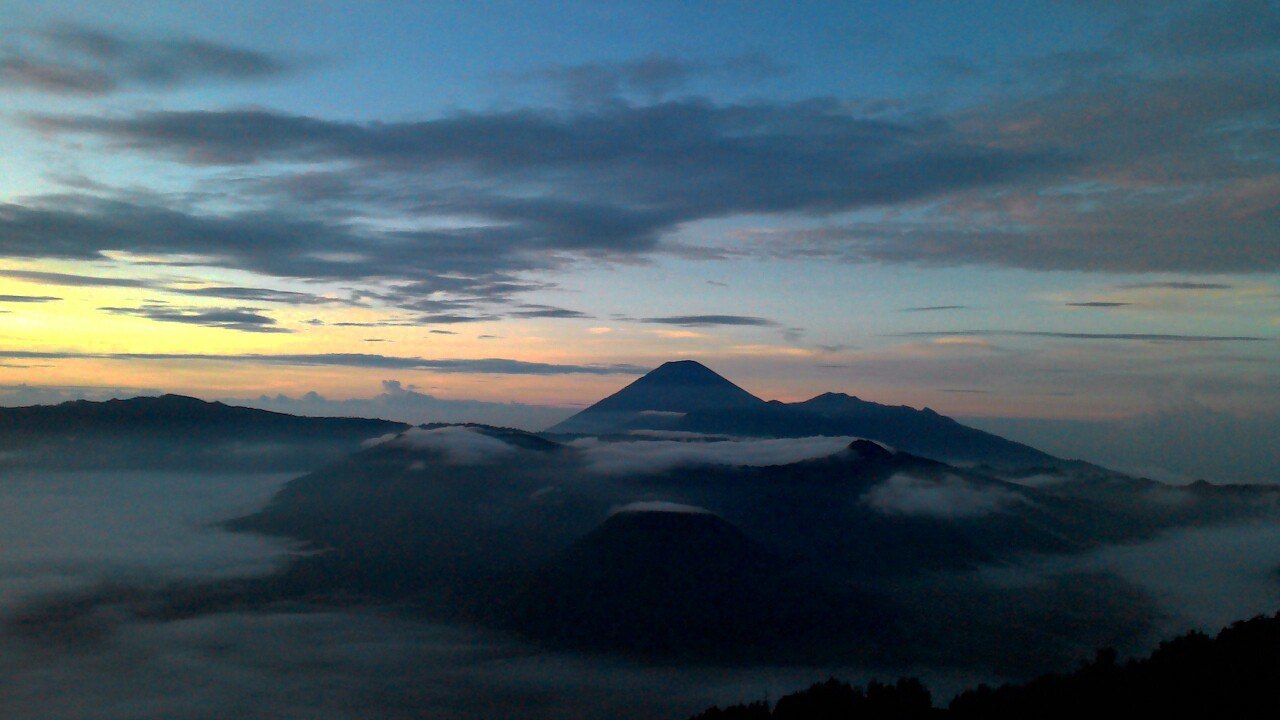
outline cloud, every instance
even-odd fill
[[[858,208],[934,197],[953,190],[1003,183],[1055,166],[1061,158],[968,143],[947,122],[899,122],[861,117],[834,101],[717,105],[700,99],[639,106],[615,103],[595,110],[565,113],[528,109],[455,115],[421,121],[352,123],[259,110],[157,111],[124,116],[30,116],[32,126],[49,135],[91,135],[115,150],[157,154],[194,166],[271,165],[261,180],[227,187],[234,202],[206,210],[149,200],[62,195],[0,206],[0,255],[37,258],[96,259],[114,251],[165,258],[197,254],[205,263],[283,277],[405,281],[405,301],[444,291],[464,297],[500,297],[529,289],[519,274],[563,267],[577,257],[625,259],[665,250],[664,239],[687,222],[744,213],[797,213],[817,217]],[[367,223],[368,217],[395,219],[394,229]],[[471,218],[467,223],[440,224],[441,218]]]
[[[0,204],[0,256],[81,260],[106,260],[112,251],[174,258],[197,256],[203,265],[247,270],[270,276],[306,279],[353,280],[389,279],[414,282],[396,287],[385,299],[408,309],[440,307],[433,295],[443,292],[463,296],[463,301],[448,304],[452,307],[465,306],[478,299],[501,300],[512,293],[535,289],[539,284],[515,282],[509,272],[553,266],[554,258],[534,252],[542,242],[506,228],[475,228],[454,230],[372,231],[329,219],[307,219],[286,211],[241,212],[229,214],[202,214],[87,196],[46,198],[47,205]],[[86,286],[157,287],[158,282],[11,270],[8,277]]]
[[[1274,441],[1280,431],[1280,413],[1269,410],[1238,414],[1215,409],[1184,394],[1178,394],[1157,409],[1114,420],[1057,420],[1022,418],[966,418],[963,422],[1062,456],[1077,457],[1109,467],[1170,482],[1186,483],[1201,478],[1217,483],[1280,483],[1280,446]]]
[[[1154,24],[1152,28],[1142,39],[1144,46],[1151,52],[1181,61],[1188,56],[1217,56],[1280,49],[1280,9],[1271,0],[1234,0],[1224,4],[1209,2],[1197,4],[1190,12],[1174,14]]]
[[[189,289],[166,287],[166,292],[197,297],[205,297],[296,305],[311,305],[337,303],[351,304],[349,301],[306,293],[259,288],[231,286],[211,286],[199,288]]]
[[[156,286],[152,281],[134,278],[115,278],[64,273],[36,271],[0,270],[0,277],[5,277],[48,285],[54,285],[84,287],[116,287],[139,288],[152,288]]]
[[[934,195],[950,189],[972,188],[1056,166],[1061,158],[969,145],[944,122],[909,123],[859,117],[832,101],[816,100],[787,104],[761,102],[720,106],[696,99],[643,106],[619,105],[580,114],[565,115],[527,110],[454,116],[415,122],[356,124],[256,110],[146,112],[127,117],[32,115],[30,123],[44,132],[93,135],[126,149],[160,154],[188,164],[243,165],[269,162],[351,162],[372,171],[405,170],[427,171],[446,166],[479,178],[531,179],[548,192],[541,198],[474,194],[456,198],[440,190],[432,199],[439,209],[467,206],[496,218],[535,218],[574,233],[560,243],[625,247],[657,228],[688,220],[737,212],[805,211],[823,213]],[[607,233],[595,242],[583,236],[584,220]]]
[[[113,287],[150,289],[182,296],[229,299],[295,305],[345,304],[356,305],[361,303],[352,300],[322,296],[309,293],[250,287],[213,285],[193,288],[179,284],[138,278],[117,278],[69,273],[38,271],[0,270],[0,276],[39,284],[78,287]]]
[[[1207,290],[1225,290],[1233,288],[1233,285],[1221,283],[1180,281],[1165,281],[1163,282],[1149,282],[1121,285],[1117,287],[1124,289],[1152,289],[1198,291]]]
[[[79,25],[61,24],[40,32],[26,35],[24,43],[0,56],[0,89],[16,89],[71,96],[98,96],[133,88],[163,88],[212,82],[256,80],[280,75],[295,69],[293,63],[266,53],[188,37],[156,39],[122,35]]]
[[[888,514],[917,515],[947,519],[977,518],[1000,512],[1014,504],[1028,502],[1024,496],[1010,490],[996,486],[984,487],[975,485],[959,477],[948,475],[940,479],[927,479],[899,473],[869,490],[863,497],[863,501],[878,511]]]
[[[956,305],[939,305],[937,306],[925,306],[904,308],[899,311],[904,312],[932,312],[964,309],[968,309],[968,306]]]
[[[501,319],[500,315],[465,315],[449,313],[436,314],[424,315],[418,318],[413,324],[460,324],[478,322],[487,322]]]
[[[1056,153],[1071,160],[1014,185],[956,191],[937,204],[912,203],[912,214],[886,212],[858,222],[813,225],[803,230],[761,232],[754,239],[754,251],[777,257],[826,257],[861,263],[903,263],[928,267],[982,266],[1038,270],[1102,272],[1258,273],[1280,269],[1280,216],[1273,201],[1280,189],[1274,161],[1280,152],[1280,139],[1271,120],[1280,110],[1280,78],[1272,44],[1269,57],[1208,57],[1178,52],[1176,62],[1153,62],[1150,56],[1134,50],[1133,36],[1147,31],[1152,21],[1130,27],[1130,38],[1116,44],[1114,53],[1070,59],[1046,55],[1036,68],[1001,67],[1003,87],[949,118],[976,138],[1013,151]],[[1222,19],[1232,13],[1210,2],[1202,9],[1223,21],[1243,31],[1249,21]],[[1154,21],[1178,14],[1161,5]],[[1252,28],[1269,27],[1269,19]]]
[[[764,55],[750,54],[717,61],[687,59],[672,56],[654,55],[623,62],[556,65],[511,76],[517,80],[546,82],[574,103],[599,103],[618,99],[624,96],[637,95],[650,100],[656,100],[688,85],[693,81],[705,77],[752,82],[784,75],[788,69]]]
[[[983,568],[982,574],[1008,591],[1066,572],[1109,572],[1150,593],[1176,632],[1183,632],[1188,625],[1209,631],[1245,618],[1273,612],[1279,597],[1274,576],[1280,564],[1280,528],[1268,520],[1174,529],[1142,543],[1104,546],[1079,556],[1049,558],[1031,558],[1000,567]]]
[[[57,301],[61,300],[62,298],[51,296],[8,295],[0,295],[0,303],[41,303]]]
[[[786,464],[831,455],[845,449],[854,438],[848,437],[810,437],[790,439],[681,441],[677,440],[641,440],[621,442],[602,441],[596,438],[582,438],[569,444],[582,452],[584,464],[590,472],[607,475],[664,471],[675,467],[691,465],[723,465],[762,466]]]
[[[642,375],[651,368],[625,364],[605,364],[587,365],[540,363],[501,358],[459,359],[429,359],[418,357],[400,357],[360,353],[276,354],[126,353],[103,353],[56,351],[24,351],[0,350],[0,357],[18,359],[93,359],[131,361],[201,361],[280,365],[313,366],[334,366],[389,369],[424,370],[445,373],[506,374],[515,375],[593,374],[598,375]]]
[[[995,330],[963,330],[961,331],[921,331],[895,334],[896,337],[923,337],[1008,336],[1042,337],[1064,339],[1163,342],[1209,343],[1214,342],[1274,342],[1275,338],[1248,336],[1223,336],[1145,333],[1084,333],[1039,331]]]
[[[416,318],[409,318],[405,319],[397,318],[378,321],[351,321],[331,322],[326,324],[337,327],[360,327],[364,328],[377,327],[412,327],[422,325],[421,321]]]
[[[1134,303],[1124,302],[1094,301],[1086,301],[1084,302],[1071,302],[1065,303],[1065,306],[1070,307],[1105,308],[1118,308],[1130,306]]]
[[[715,61],[662,57],[533,71],[539,78],[581,87],[580,93],[620,95],[608,102],[555,108],[517,107],[384,122],[354,122],[261,109],[151,110],[131,113],[31,115],[26,121],[52,140],[171,159],[208,174],[209,197],[35,197],[0,207],[0,256],[98,260],[116,253],[143,254],[167,262],[195,254],[209,266],[247,270],[275,277],[401,283],[390,303],[407,310],[467,317],[478,303],[501,302],[547,284],[533,280],[587,259],[621,263],[661,253],[690,253],[680,234],[693,223],[730,217],[785,215],[805,229],[747,233],[703,249],[704,260],[759,253],[778,258],[831,258],[850,262],[1116,272],[1251,273],[1280,269],[1280,178],[1274,170],[1280,139],[1270,122],[1280,108],[1280,80],[1273,66],[1189,55],[1175,67],[1154,61],[1128,44],[1115,50],[1035,57],[1006,71],[1010,80],[983,102],[943,112],[900,100],[892,108],[826,98],[724,102],[662,95],[708,72],[771,72],[767,60]],[[1186,27],[1218,27],[1238,50],[1275,15],[1250,6],[1253,27],[1236,19],[1190,22]],[[253,168],[253,178],[229,182],[215,173],[224,167]],[[1173,22],[1159,32],[1180,34]]]
[[[639,322],[654,324],[665,324],[689,327],[731,326],[761,326],[770,327],[778,325],[774,321],[759,317],[732,315],[687,315],[683,316],[654,317],[640,319]]]
[[[243,307],[231,308],[211,308],[177,307],[165,304],[153,303],[134,308],[120,307],[102,307],[98,309],[110,314],[133,316],[157,321],[199,325],[207,327],[258,333],[289,333],[294,331],[286,328],[277,327],[275,319],[259,313],[256,308]]]
[[[527,304],[520,306],[524,309],[509,313],[509,316],[525,318],[555,318],[559,319],[590,318],[594,316],[579,311],[545,305]]]
[[[220,531],[214,523],[260,508],[290,476],[136,473],[8,474],[0,490],[0,542],[7,550],[0,562],[0,673],[21,692],[0,692],[0,716],[65,720],[91,715],[104,718],[162,717],[177,720],[211,717],[265,718],[301,716],[326,720],[389,720],[423,712],[444,720],[525,716],[622,718],[628,720],[668,716],[713,703],[725,686],[744,683],[742,671],[688,669],[673,680],[670,671],[635,663],[550,652],[468,628],[442,625],[362,608],[322,608],[218,612],[180,619],[131,620],[130,597],[143,604],[156,598],[152,590],[169,582],[258,575],[280,566],[298,550],[292,543],[258,535]],[[106,596],[106,602],[75,618],[59,611],[83,598]],[[787,670],[788,683],[802,685],[812,670]],[[778,681],[779,669],[753,679],[761,688]],[[659,699],[637,690],[662,685],[666,690]],[[51,507],[62,522],[51,522]]]
[[[428,429],[415,427],[405,431],[386,443],[393,446],[405,447],[415,450],[427,450],[443,454],[450,464],[461,465],[473,465],[498,460],[515,451],[515,447],[499,439],[467,427],[459,426]]]
[[[633,92],[652,97],[659,97],[687,83],[699,68],[691,61],[655,55],[629,62],[550,66],[534,72],[517,75],[517,79],[535,79],[549,82],[570,99],[577,102],[595,102]]]
[[[176,620],[129,620],[129,608],[107,604],[83,619],[57,628],[55,619],[30,633],[17,632],[10,622],[0,628],[0,670],[18,692],[0,694],[0,713],[7,717],[82,718],[88,706],[97,717],[163,717],[181,720],[210,717],[310,717],[328,720],[388,720],[414,713],[450,720],[502,717],[576,717],[627,720],[682,716],[717,703],[784,694],[814,681],[814,667],[773,665],[760,670],[660,663],[547,651],[488,633],[367,608],[264,608],[254,612],[220,612]],[[59,590],[92,591],[105,578],[111,587],[147,586],[175,577],[217,577],[264,570],[287,559],[291,546],[261,537],[217,531],[210,523],[261,505],[287,477],[132,474],[126,483],[117,475],[8,477],[2,489],[0,534],[22,561],[0,564],[0,598]],[[1113,569],[1158,594],[1179,617],[1215,626],[1275,608],[1275,587],[1268,571],[1280,562],[1278,530],[1269,524],[1248,529],[1207,528],[1137,547],[1107,548],[1080,561],[1085,568]],[[1003,589],[977,614],[946,613],[962,600],[952,595],[926,606],[946,623],[985,621],[983,627],[1008,627],[1011,606],[1000,598],[1027,596],[1024,585]],[[936,691],[955,670],[925,667],[919,672]],[[1061,564],[1013,568],[1012,584],[1029,574],[1061,572]],[[882,669],[855,666],[827,668],[843,677],[866,677]],[[67,522],[50,524],[45,509],[57,506]],[[15,607],[0,600],[0,609],[8,620]],[[1099,606],[1084,602],[1091,619]],[[1108,614],[1117,606],[1101,602]]]

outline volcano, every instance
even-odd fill
[[[645,418],[649,427],[665,419],[674,421],[691,412],[711,410],[743,410],[764,406],[765,402],[696,361],[685,360],[668,362],[653,370],[624,388],[551,428],[547,432],[559,434],[603,434],[627,429],[638,419]]]
[[[813,656],[832,646],[831,634],[867,642],[882,634],[889,615],[876,598],[857,591],[836,592],[833,586],[779,559],[725,520],[699,508],[659,502],[633,504],[616,513],[542,569],[508,607],[500,623],[524,635],[557,646],[671,657],[736,659],[781,657],[804,646],[803,656]]]

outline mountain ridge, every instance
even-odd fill
[[[880,404],[840,392],[826,392],[800,402],[763,401],[698,362],[686,360],[666,363],[613,394],[545,431],[549,435],[607,435],[642,430],[661,430],[736,436],[759,437],[855,436],[880,441],[919,455],[952,462],[980,463],[1003,468],[1054,468],[1082,466],[1079,462],[1059,458],[1032,447],[963,424],[932,409]]]
[[[0,464],[66,469],[98,467],[125,468],[181,468],[265,470],[306,469],[356,450],[363,440],[408,428],[408,424],[384,420],[349,417],[309,417],[232,405],[174,394],[102,401],[74,400],[57,404],[0,408]]]

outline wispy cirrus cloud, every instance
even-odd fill
[[[99,310],[114,315],[123,315],[137,317],[162,322],[178,323],[255,333],[289,333],[294,331],[276,325],[275,319],[261,313],[259,309],[250,307],[220,308],[179,307],[160,303],[151,303],[136,307],[100,307]]]
[[[201,297],[294,305],[355,304],[352,301],[293,291],[284,291],[271,289],[235,286],[213,286],[190,288],[169,286],[164,289],[168,292],[194,297]]]
[[[282,75],[296,68],[296,63],[264,52],[188,37],[152,38],[120,34],[75,24],[59,24],[21,37],[22,42],[0,54],[0,90],[22,90],[69,96],[99,96],[134,88],[164,88],[208,82],[253,80]]]
[[[529,318],[570,319],[589,318],[594,317],[584,312],[559,307],[535,304],[520,305],[522,309],[511,312],[510,315],[514,317]]]
[[[968,309],[968,306],[960,305],[938,305],[934,306],[925,306],[902,308],[900,312],[909,312],[913,313],[922,312],[934,312],[956,310]]]
[[[775,321],[760,317],[752,316],[708,314],[710,315],[688,315],[642,318],[639,322],[651,324],[657,324],[674,325],[686,327],[743,326],[773,327],[779,325]]]
[[[6,270],[0,269],[0,277],[4,277],[48,285],[79,287],[112,287],[135,288],[152,288],[157,287],[157,283],[149,280],[134,278],[118,278],[55,272],[20,270]]]
[[[0,303],[43,303],[57,301],[63,299],[55,296],[38,296],[22,295],[0,294]]]
[[[0,276],[45,285],[76,287],[105,287],[150,289],[172,294],[193,297],[239,300],[291,305],[311,305],[338,304],[359,305],[359,301],[300,292],[251,287],[212,285],[193,287],[188,283],[171,282],[140,278],[124,278],[57,272],[22,270],[0,270]]]

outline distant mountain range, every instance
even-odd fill
[[[376,419],[303,417],[172,395],[100,402],[74,401],[52,406],[0,407],[0,466],[26,465],[53,468],[132,467],[270,470],[311,469],[356,450],[362,440],[407,429],[408,424]],[[724,436],[785,438],[823,436],[850,436],[872,439],[916,455],[967,465],[981,464],[1004,470],[1056,468],[1103,472],[1100,468],[1055,457],[1030,447],[961,424],[930,410],[880,404],[830,392],[800,403],[765,402],[695,361],[676,361],[663,364],[626,387],[547,430],[546,437],[614,436],[646,431],[674,431]]]
[[[157,469],[226,469],[265,471],[314,468],[359,449],[361,441],[408,428],[406,423],[355,418],[311,418],[235,406],[176,395],[97,401],[78,400],[51,406],[0,407],[0,466],[26,466],[50,469],[146,468]]]
[[[752,395],[698,362],[685,360],[666,363],[617,392],[547,430],[551,435],[607,435],[646,430],[659,430],[755,437],[853,436],[877,440],[914,454],[957,463],[982,463],[1002,468],[1057,467],[1085,467],[1084,463],[1058,458],[1023,444],[961,424],[930,409],[883,405],[840,393],[826,393],[800,403],[767,402]]]

